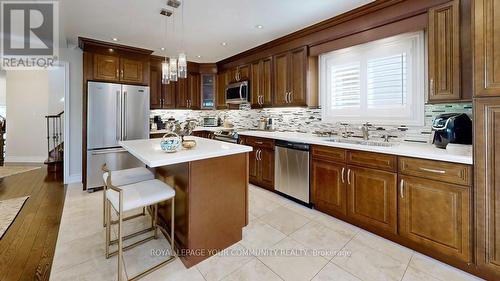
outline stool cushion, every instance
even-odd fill
[[[175,196],[175,190],[165,183],[156,179],[155,179],[118,187],[123,190],[123,211],[127,211],[148,206],[171,199]],[[106,192],[107,198],[113,206],[115,210],[119,210],[119,193],[113,190],[109,189]]]
[[[121,186],[135,183],[148,180],[151,180],[155,178],[155,175],[148,169],[144,167],[136,167],[138,168],[133,168],[114,171],[111,171],[111,184],[115,186]],[[108,174],[106,171],[103,175],[103,179],[106,184]]]

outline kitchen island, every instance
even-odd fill
[[[242,229],[248,222],[248,152],[252,151],[251,147],[195,137],[187,137],[196,140],[197,146],[191,150],[180,149],[174,153],[163,152],[160,147],[160,141],[156,139],[121,141],[120,145],[150,168],[155,168],[157,178],[174,187],[176,192],[175,203],[175,243],[179,256],[186,267],[191,267],[219,251],[228,247],[242,239]],[[164,203],[159,206],[158,214],[160,223],[163,227],[168,229],[170,214],[170,204]]]

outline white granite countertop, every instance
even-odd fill
[[[434,160],[458,163],[473,165],[472,146],[468,146],[463,149],[458,149],[455,151],[444,149],[440,149],[431,144],[410,143],[404,142],[392,147],[370,146],[366,145],[342,143],[327,141],[327,137],[319,137],[312,134],[289,132],[250,131],[242,131],[237,134],[242,135],[274,139],[320,145],[334,147],[357,150],[381,153]]]
[[[166,153],[160,149],[160,139],[148,139],[124,141],[120,141],[120,145],[129,152],[148,166],[153,168],[156,167],[169,165],[218,157],[244,153],[252,151],[252,147],[248,146],[201,138],[190,136],[185,138],[186,140],[193,139],[197,141],[197,145],[194,149],[188,150],[180,148],[176,153]]]
[[[223,129],[227,129],[228,128],[220,127],[197,127],[192,131],[206,131],[215,132]],[[151,129],[150,134],[165,134],[169,132],[169,131],[164,129],[162,130],[152,130]]]

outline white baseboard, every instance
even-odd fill
[[[71,174],[73,175],[69,175],[65,180],[65,184],[77,183],[81,183],[82,179],[82,175],[80,174]]]
[[[10,163],[44,163],[44,162],[46,159],[46,157],[42,156],[37,156],[39,157],[33,156],[35,157],[17,156],[6,156],[5,161],[5,162]]]

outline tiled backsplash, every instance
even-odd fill
[[[321,109],[295,108],[270,108],[266,109],[228,110],[152,110],[150,114],[152,119],[154,115],[160,115],[164,121],[172,117],[180,121],[188,119],[197,119],[201,121],[202,118],[208,116],[216,116],[223,120],[227,119],[233,123],[236,128],[242,128],[246,129],[257,128],[258,121],[261,117],[272,118],[274,127],[277,131],[289,131],[306,132],[311,133],[315,131],[329,131],[333,130],[338,132],[341,128],[338,123],[330,123],[322,122],[321,117]],[[403,132],[399,130],[394,126],[381,126],[397,137],[406,141],[413,141],[426,142],[430,140],[431,127],[433,119],[439,114],[455,112],[460,113],[467,113],[472,119],[472,104],[468,103],[456,103],[452,104],[447,104],[425,105],[425,126],[422,127],[408,126],[407,130]],[[356,134],[360,134],[358,127],[361,124],[351,124],[350,129]],[[373,132],[372,135],[376,135],[381,133]]]

